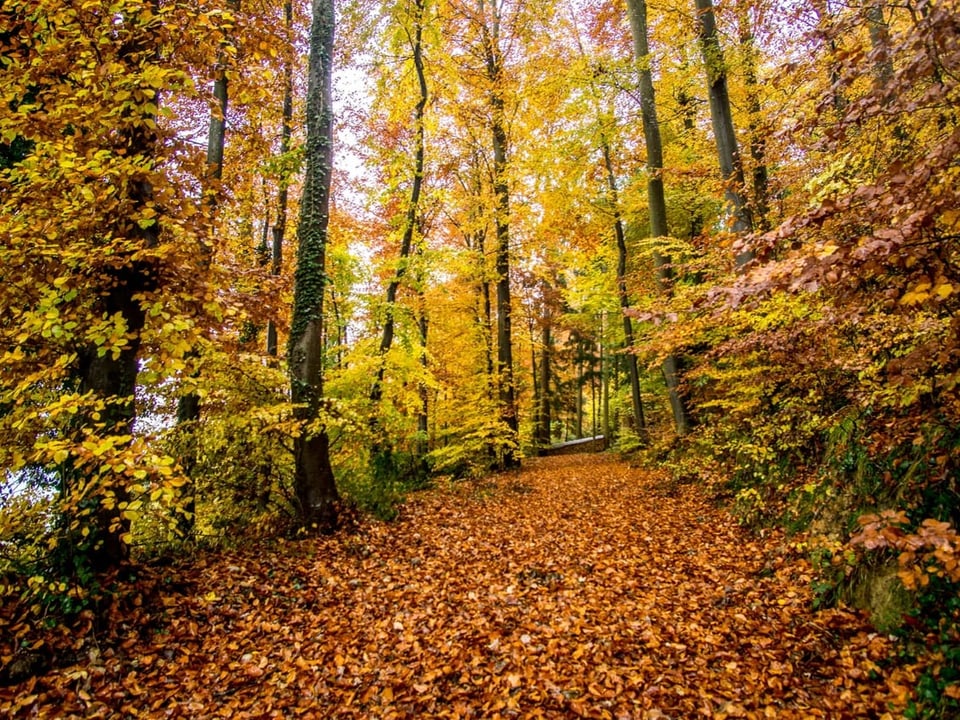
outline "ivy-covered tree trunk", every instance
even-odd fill
[[[743,167],[733,123],[723,51],[719,42],[712,0],[695,0],[699,30],[699,42],[707,79],[710,108],[720,170],[725,183],[725,197],[732,207],[734,214],[733,231],[739,233],[751,232],[753,228],[753,220],[749,202],[744,192],[745,183]],[[736,256],[737,267],[743,267],[755,257],[750,250],[743,250]]]
[[[334,0],[314,0],[311,30],[306,108],[307,128],[304,181],[298,228],[298,246],[294,293],[294,302],[288,353],[295,417],[303,423],[294,443],[295,465],[295,491],[299,506],[300,522],[304,528],[331,529],[336,526],[338,493],[330,460],[329,438],[321,416],[324,402],[323,379],[323,305],[325,286],[325,255],[328,231],[332,164],[332,66],[335,20]]]

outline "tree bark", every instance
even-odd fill
[[[868,2],[863,11],[866,22],[871,43],[871,47],[875,57],[873,70],[875,79],[875,86],[882,91],[887,88],[893,78],[894,70],[888,25],[884,16],[883,5],[877,2]]]
[[[840,64],[835,59],[838,49],[836,38],[831,28],[832,18],[827,0],[812,0],[811,4],[817,16],[818,34],[820,38],[826,41],[830,78],[829,85],[831,92],[833,109],[838,115],[842,115],[848,103],[842,91]]]
[[[224,164],[228,101],[229,90],[225,64],[229,55],[221,50],[217,60],[213,90],[215,105],[208,122],[208,139],[202,204],[211,233],[213,233]],[[201,398],[195,390],[179,397],[177,412],[177,423],[183,445],[179,461],[184,474],[190,481],[181,491],[184,496],[183,513],[178,519],[178,528],[185,537],[191,535],[195,527],[196,497],[196,487],[192,478],[197,461],[198,446],[197,429],[201,413]],[[204,243],[203,268],[208,267],[211,251],[209,245]],[[239,0],[227,3],[234,10],[239,9]],[[199,358],[199,352],[195,349],[188,354],[191,359]],[[198,369],[193,372],[194,379],[200,374]]]
[[[745,63],[744,80],[747,95],[749,150],[752,165],[751,178],[752,182],[753,218],[756,229],[761,232],[770,230],[769,215],[769,186],[768,169],[766,163],[766,128],[763,127],[762,112],[757,74],[757,51],[748,5],[738,3],[736,7],[739,30],[739,40]]]
[[[581,439],[583,436],[583,395],[584,373],[583,369],[584,365],[585,355],[583,349],[583,339],[578,337],[575,348],[576,376],[575,420],[575,431],[576,439]]]
[[[609,358],[606,352],[605,341],[606,311],[602,311],[601,316],[600,349],[600,371],[602,395],[602,432],[608,445],[610,441],[609,386]]]
[[[486,234],[483,230],[476,234],[480,260],[484,267],[483,274],[479,285],[481,322],[483,335],[486,369],[488,381],[489,396],[492,400],[500,384],[495,372],[496,368],[493,356],[493,306],[491,288],[491,284],[488,279],[485,267],[486,263]]]
[[[538,440],[540,423],[541,395],[539,369],[539,359],[537,351],[536,320],[532,311],[528,318],[528,329],[530,349],[530,371],[533,394],[532,410],[533,412],[533,424],[532,441],[534,445],[538,445]]]
[[[134,398],[137,382],[140,335],[144,327],[145,313],[133,296],[152,287],[148,268],[134,263],[113,272],[113,284],[99,300],[99,306],[106,316],[120,315],[124,319],[127,333],[133,338],[116,357],[111,353],[100,354],[97,347],[87,348],[79,355],[80,393],[90,393],[107,403],[98,418],[88,424],[102,423],[104,435],[132,435],[136,414]],[[129,552],[124,536],[130,530],[130,521],[123,516],[119,506],[129,499],[128,489],[121,483],[114,483],[105,493],[92,496],[98,503],[86,558],[94,571],[101,571],[118,565],[127,559]],[[89,476],[92,469],[84,466],[70,471],[65,485],[69,493],[77,492],[82,484],[93,481]],[[131,195],[136,198],[138,206],[152,196],[148,181],[136,182],[131,184]],[[149,141],[144,133],[134,132],[129,147],[131,156],[135,157],[147,149]],[[143,232],[140,239],[146,247],[155,247],[156,234]],[[114,504],[106,503],[108,493],[113,495]]]
[[[499,399],[501,418],[508,427],[513,445],[504,452],[502,462],[505,469],[519,466],[518,443],[518,420],[513,369],[512,342],[512,315],[510,281],[510,235],[509,231],[510,197],[507,175],[507,157],[508,141],[506,125],[503,70],[499,39],[499,9],[495,4],[492,9],[492,20],[489,26],[485,23],[482,27],[487,79],[490,84],[489,107],[491,114],[490,125],[493,155],[493,187],[495,199],[494,220],[497,245],[495,262],[497,311],[497,371],[499,382]],[[483,13],[483,0],[480,0],[480,8]]]
[[[420,405],[417,416],[418,424],[419,443],[418,452],[422,459],[422,463],[426,463],[426,455],[430,448],[429,427],[429,388],[426,379],[429,364],[427,350],[429,319],[427,315],[425,294],[423,290],[423,277],[418,277],[418,292],[419,312],[418,325],[420,344],[420,362],[423,375],[419,384]],[[418,252],[422,253],[422,244]]]
[[[414,244],[415,231],[418,227],[420,197],[423,183],[425,156],[425,137],[424,118],[428,97],[428,89],[425,75],[422,44],[424,0],[415,0],[412,36],[408,32],[418,87],[418,93],[414,116],[414,147],[413,151],[414,167],[411,189],[405,216],[397,266],[386,290],[384,323],[378,353],[377,368],[369,395],[373,407],[368,423],[372,438],[371,457],[374,477],[382,482],[388,482],[398,473],[393,457],[392,444],[383,434],[380,424],[380,403],[382,399],[387,357],[395,336],[397,295],[408,268]]]
[[[753,231],[753,219],[749,204],[744,192],[744,173],[733,123],[723,52],[718,37],[712,0],[695,0],[699,30],[699,42],[707,79],[710,108],[720,170],[725,183],[725,196],[734,213],[733,232],[745,233]],[[736,266],[741,269],[755,257],[751,250],[743,250],[736,257]]]
[[[392,345],[395,333],[395,310],[397,294],[409,263],[419,212],[419,206],[423,182],[425,158],[425,137],[424,118],[428,97],[428,89],[425,74],[422,43],[424,0],[415,0],[414,32],[410,41],[419,92],[414,115],[414,175],[405,217],[397,268],[386,290],[386,314],[380,343],[378,368],[370,394],[370,400],[377,404],[382,398],[382,388],[385,372],[386,356]]]
[[[669,236],[663,175],[663,149],[657,113],[655,90],[653,85],[647,26],[647,10],[645,0],[629,0],[627,4],[637,66],[641,104],[641,113],[647,156],[647,192],[650,221],[650,236],[655,239]],[[688,432],[690,424],[688,412],[680,392],[677,358],[671,354],[662,363],[661,370],[667,390],[677,435],[682,436]],[[663,294],[670,295],[672,276],[671,259],[655,249],[653,255],[658,287]],[[607,147],[605,154],[610,190],[616,202],[616,184]]]
[[[284,67],[284,92],[281,121],[280,155],[283,160],[277,198],[277,218],[272,229],[271,248],[271,276],[278,277],[282,272],[283,246],[286,234],[289,179],[286,169],[286,158],[290,151],[292,130],[293,100],[293,58],[287,58]],[[275,358],[278,354],[278,340],[276,322],[271,318],[267,321],[266,342],[266,350],[268,355]],[[285,28],[292,46],[293,19],[292,0],[287,0],[284,5]]]
[[[617,272],[616,274],[624,337],[625,360],[628,367],[634,425],[638,434],[642,435],[647,431],[640,389],[639,372],[637,357],[631,351],[635,342],[632,321],[626,311],[630,306],[629,294],[626,279],[627,258],[628,256],[622,219],[620,215],[619,205],[608,144],[603,142],[604,159],[607,170],[607,179],[614,211],[614,228],[618,254]]]
[[[323,335],[324,329],[325,259],[329,217],[333,148],[332,66],[335,20],[334,0],[313,0],[306,107],[307,123],[304,182],[297,234],[298,245],[293,308],[288,356],[295,417],[303,423],[294,443],[295,466],[294,481],[301,523],[304,528],[332,529],[336,526],[338,493],[331,464],[327,431],[320,417],[324,403],[323,376]]]

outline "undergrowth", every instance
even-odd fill
[[[899,656],[891,658],[915,679],[906,717],[931,720],[960,716],[960,544],[955,533],[960,512],[954,467],[960,440],[960,431],[940,424],[922,424],[902,443],[877,442],[875,417],[848,409],[835,415],[818,430],[780,452],[776,445],[760,448],[754,436],[736,433],[731,427],[699,428],[678,447],[646,450],[647,456],[667,466],[677,479],[694,476],[734,513],[741,524],[757,530],[774,525],[783,527],[807,553],[816,573],[812,584],[816,608],[851,605],[867,611],[876,629],[898,637]],[[806,447],[810,454],[799,462],[798,447]]]

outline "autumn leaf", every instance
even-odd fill
[[[36,712],[80,712],[88,706],[109,714],[127,706],[147,711],[154,697],[167,698],[164,713],[182,717],[213,713],[227,695],[236,712],[257,712],[265,706],[330,714],[380,715],[388,707],[405,717],[437,716],[453,707],[547,717],[691,717],[706,710],[724,717],[767,716],[770,706],[782,717],[883,712],[888,701],[880,659],[890,643],[869,633],[854,614],[810,613],[807,565],[796,557],[779,563],[775,574],[761,572],[778,555],[782,536],[753,537],[691,485],[678,492],[665,491],[661,477],[606,457],[578,455],[528,462],[520,475],[487,478],[483,494],[473,482],[417,496],[394,525],[364,521],[352,535],[279,543],[203,556],[138,581],[147,602],[118,609],[110,637],[79,635],[78,648],[101,648],[98,663],[85,668],[85,699],[75,692],[74,668],[56,669],[34,681],[32,693],[16,686],[0,689],[0,712],[29,705]],[[530,490],[518,495],[517,481]]]

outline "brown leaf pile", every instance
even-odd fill
[[[475,484],[464,483],[418,495],[405,507],[401,520],[392,524],[366,523],[355,533],[207,556],[175,572],[178,580],[114,618],[112,642],[84,639],[83,662],[0,692],[0,713],[23,717],[509,718],[513,717],[670,718],[856,718],[881,716],[903,691],[878,667],[890,646],[848,611],[810,613],[809,566],[789,553],[780,535],[752,536],[703,499],[695,486],[675,486],[604,456],[574,456],[529,461],[522,472]]]

